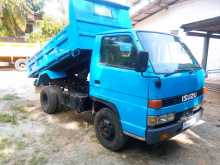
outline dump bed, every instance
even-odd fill
[[[74,69],[81,65],[85,58],[91,55],[95,39],[95,36],[99,33],[111,30],[131,28],[131,21],[129,16],[128,7],[113,3],[106,0],[69,0],[69,25],[65,27],[62,31],[53,38],[48,43],[44,48],[28,61],[27,66],[29,77],[33,77],[36,78],[40,75],[47,70],[54,71],[67,72],[70,68],[74,68],[71,66],[75,64]],[[80,56],[80,58],[76,58]]]

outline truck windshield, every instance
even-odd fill
[[[192,71],[192,70],[200,68],[199,64],[197,62],[190,51],[185,44],[180,41],[179,38],[171,35],[159,33],[149,32],[137,32],[139,38],[143,47],[149,54],[149,58],[155,72],[160,74],[173,73],[184,71]]]

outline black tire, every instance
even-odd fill
[[[95,126],[96,136],[100,143],[106,148],[111,150],[112,151],[118,151],[122,149],[125,145],[127,140],[127,138],[122,132],[122,130],[120,122],[117,116],[111,109],[107,108],[102,108],[95,116],[95,122],[94,120]]]
[[[54,114],[59,111],[60,105],[58,96],[57,89],[53,87],[46,87],[42,89],[40,94],[40,98],[41,106],[44,112],[48,114]]]
[[[15,69],[18,71],[25,71],[26,69],[26,59],[19,59],[15,61]]]

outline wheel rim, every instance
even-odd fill
[[[100,122],[99,127],[99,131],[101,136],[105,139],[109,141],[112,141],[113,140],[115,136],[115,132],[114,127],[110,120],[106,119],[102,119]]]
[[[26,65],[25,67],[25,63],[22,63],[18,66],[22,69],[25,69]]]

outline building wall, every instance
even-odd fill
[[[183,32],[179,27],[184,24],[190,23],[196,21],[202,20],[213,17],[220,16],[220,0],[185,0],[187,1],[177,3],[171,6],[167,9],[165,9],[135,25],[135,28],[140,29],[157,31],[164,32],[168,32],[168,33],[172,30],[179,30],[179,35],[186,43],[190,48],[200,63],[202,58],[203,42],[203,38],[186,36]],[[208,62],[208,69],[220,69],[220,53],[219,55],[220,49],[220,40],[215,39],[211,39],[210,44],[210,48]]]

